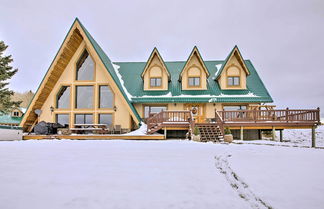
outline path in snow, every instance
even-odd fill
[[[234,172],[230,166],[227,158],[232,156],[230,155],[219,155],[215,157],[216,161],[216,167],[220,172],[220,173],[224,174],[227,180],[233,189],[237,192],[240,197],[248,202],[253,209],[263,209],[263,208],[267,209],[271,209],[272,207],[270,206],[254,194],[254,192],[249,188],[248,184],[243,181],[238,175],[238,174]]]

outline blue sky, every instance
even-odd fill
[[[113,61],[146,61],[152,50],[156,46],[165,60],[186,60],[194,45],[197,45],[204,60],[225,59],[234,45],[238,45],[245,59],[251,59],[278,107],[313,108],[320,106],[324,111],[324,70],[323,63],[324,35],[324,1],[318,0],[292,1],[261,1],[257,0],[235,1],[231,0],[211,1],[174,1],[170,0],[158,1],[64,1],[35,1],[0,0],[1,9],[0,18],[0,39],[10,46],[6,53],[12,54],[14,59],[14,66],[20,70],[11,82],[10,87],[16,91],[36,90],[65,36],[74,19],[78,17]]]

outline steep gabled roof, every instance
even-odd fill
[[[234,47],[226,58],[224,64],[223,63],[220,69],[219,68],[215,76],[215,80],[218,80],[223,70],[224,70],[228,63],[231,58],[236,55],[243,68],[247,75],[250,75],[250,72],[246,65],[246,64],[240,52],[240,51],[236,44]]]
[[[67,65],[77,49],[84,38],[87,38],[97,54],[107,71],[114,81],[121,93],[131,111],[139,123],[141,119],[134,107],[130,102],[131,98],[125,93],[126,88],[124,88],[120,81],[113,65],[109,58],[78,19],[77,17],[73,23],[68,32],[55,57],[46,73],[37,90],[27,109],[26,113],[21,121],[20,126],[26,127],[26,122],[28,122],[27,125],[31,125],[37,118],[36,114],[34,112],[35,109],[40,109],[52,90],[60,76],[65,69]],[[81,33],[84,33],[86,37],[83,37]]]
[[[94,39],[91,35],[78,19],[77,17],[76,19],[82,28],[86,35],[89,40],[94,48],[109,74],[110,74],[112,78],[115,82],[122,94],[131,110],[134,115],[137,119],[139,121],[141,121],[141,118],[132,104],[130,100],[131,100],[130,96],[126,89],[122,80],[121,81],[118,75],[117,76],[118,69],[115,68],[109,58],[99,45]]]
[[[198,49],[197,46],[194,46],[194,47],[190,54],[181,71],[179,76],[179,80],[181,80],[183,74],[185,69],[186,69],[187,66],[190,61],[195,54],[197,55],[198,59],[203,67],[203,69],[207,75],[207,79],[209,76],[209,72],[207,68],[206,67],[205,62],[204,62]]]
[[[171,75],[168,69],[157,48],[155,46],[151,53],[142,73],[141,76],[143,78],[145,73],[150,65],[152,60],[155,55],[157,56],[163,67],[166,71],[168,76],[169,81],[171,79],[170,77]]]

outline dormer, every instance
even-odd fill
[[[141,75],[144,82],[144,89],[145,91],[168,90],[168,81],[171,79],[170,74],[164,62],[157,49],[158,48],[154,48]]]
[[[195,46],[192,51],[183,68],[180,74],[179,81],[181,81],[182,85],[182,90],[206,90],[207,88],[207,79],[209,75],[209,73],[201,56],[199,52],[197,47]]]
[[[226,90],[242,90],[247,89],[247,85],[246,83],[247,77],[250,73],[240,52],[237,46],[236,45],[226,59],[223,65],[220,67],[216,80],[219,84],[221,89]]]
[[[23,116],[23,112],[18,108],[13,108],[15,109],[12,109],[11,113],[11,117],[22,117]]]

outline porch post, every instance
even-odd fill
[[[244,137],[243,132],[243,126],[241,126],[240,129],[240,140],[244,141],[243,140]]]
[[[283,140],[283,130],[281,128],[280,133],[280,142],[284,141]]]
[[[164,137],[166,140],[167,136],[167,130],[165,126],[164,128]]]
[[[315,131],[316,127],[314,125],[312,128],[312,147],[315,147],[316,145],[316,138]]]
[[[275,138],[275,127],[273,125],[272,130],[272,139],[274,142]]]

